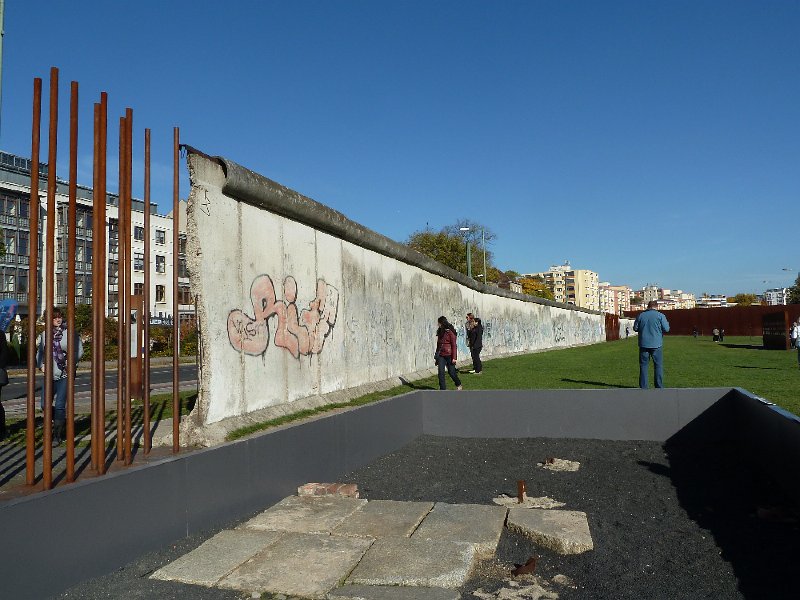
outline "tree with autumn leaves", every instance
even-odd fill
[[[520,278],[518,272],[511,270],[502,271],[493,264],[493,253],[487,248],[496,238],[496,234],[489,228],[478,222],[468,219],[462,219],[437,231],[429,227],[411,234],[405,243],[411,248],[463,274],[467,274],[466,246],[469,240],[471,247],[472,273],[477,280],[482,280],[485,250],[486,264],[486,281],[506,288],[510,282],[520,283],[523,287],[523,293],[544,298],[553,299],[552,294],[541,278]]]

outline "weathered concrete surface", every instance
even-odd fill
[[[241,529],[246,529],[264,531],[283,531],[314,534],[329,534],[349,516],[363,507],[367,504],[367,500],[335,496],[308,497],[289,496],[240,526]]]
[[[510,508],[507,523],[509,529],[517,531],[528,537],[541,546],[562,554],[579,554],[593,549],[593,542],[589,528],[586,514],[578,511],[573,511],[538,509]]]
[[[223,530],[191,552],[153,573],[151,577],[155,579],[179,581],[185,583],[212,587],[221,579],[247,560],[277,541],[284,535],[282,532],[266,531]]]
[[[443,314],[460,326],[459,345],[461,357],[468,358],[463,327],[464,316],[468,310],[482,317],[485,327],[483,357],[600,342],[605,339],[603,315],[485,286],[357,224],[333,210],[228,161],[213,159],[192,151],[188,160],[192,185],[187,211],[187,259],[193,293],[199,297],[197,310],[203,335],[199,400],[185,427],[195,441],[204,441],[201,428],[224,419],[391,379],[431,369],[436,317]]]
[[[478,553],[482,556],[491,556],[495,553],[504,524],[507,512],[506,507],[480,505],[436,503],[433,510],[426,518],[414,534],[413,538],[469,542],[474,544]]]
[[[386,586],[345,585],[329,592],[327,596],[328,600],[460,600],[460,593],[456,590],[441,588],[416,586],[412,587]]]
[[[379,539],[373,544],[347,579],[348,584],[396,586],[421,586],[451,588],[457,588],[464,584],[467,579],[476,556],[475,546],[470,543],[417,538],[396,537]]]
[[[368,502],[364,507],[351,515],[340,525],[334,529],[332,533],[338,535],[379,538],[386,537],[410,537],[414,531],[434,506],[432,502],[407,502],[384,500],[374,500]]]
[[[276,543],[262,551],[218,582],[217,587],[251,592],[295,595],[305,598],[324,599],[327,593],[345,579],[373,542],[365,538],[351,538],[338,536],[288,533],[280,538]]]

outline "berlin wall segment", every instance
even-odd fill
[[[605,341],[603,314],[508,292],[479,283],[358,224],[335,211],[224,159],[212,158],[192,150],[188,157],[191,185],[187,214],[187,257],[202,335],[199,400],[186,425],[189,435],[217,422],[269,409],[281,414],[325,403],[321,396],[431,370],[436,318],[442,313],[459,325],[467,311],[480,315],[485,323],[484,356],[488,357]],[[459,337],[459,356],[468,358],[464,332]]]

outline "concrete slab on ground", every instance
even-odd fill
[[[355,511],[360,510],[368,501],[364,499],[358,499],[336,496],[289,496],[240,526],[240,529],[283,531],[288,531],[300,533],[312,533],[329,534]]]
[[[150,578],[205,586],[212,587],[221,579],[240,565],[260,552],[283,536],[284,532],[268,531],[223,530],[194,550],[153,573]]]
[[[320,534],[286,533],[275,543],[253,557],[218,582],[217,587],[239,591],[291,595],[315,599],[324,599],[327,593],[343,581],[362,557],[372,543],[372,539],[335,536]]]
[[[531,539],[538,544],[561,554],[579,554],[593,549],[593,541],[589,529],[587,516],[584,512],[559,510],[539,509],[510,508],[507,523],[509,529],[517,531]]]
[[[459,600],[461,596],[457,590],[429,587],[372,586],[356,585],[345,585],[330,592],[327,596],[327,600]]]
[[[475,544],[477,552],[483,556],[494,556],[505,521],[507,511],[506,507],[485,505],[465,504],[450,504],[437,502],[431,512],[413,534],[413,537],[424,538],[436,540],[469,542]]]
[[[431,502],[409,502],[385,500],[372,500],[360,509],[352,514],[333,530],[333,534],[340,535],[378,538],[389,537],[410,537],[414,531],[435,505]]]
[[[413,536],[411,538],[393,537],[376,540],[347,579],[346,584],[354,584],[380,586],[418,586],[452,588],[457,588],[464,584],[473,565],[476,555],[475,545],[470,543],[420,538]]]

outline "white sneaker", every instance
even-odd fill
[[[477,373],[476,372],[474,369],[469,371],[468,372],[468,373],[473,374]]]
[[[455,388],[459,391],[463,390],[463,386],[460,386],[460,385]]]

